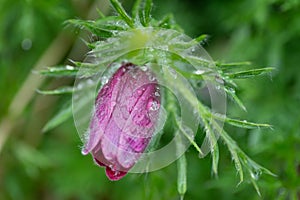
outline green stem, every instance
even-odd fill
[[[178,176],[177,179],[177,188],[178,192],[181,197],[181,199],[184,199],[184,196],[187,190],[187,164],[185,154],[183,154],[177,161]]]

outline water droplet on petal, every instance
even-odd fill
[[[156,79],[153,75],[149,75],[149,81],[151,81],[151,82],[156,80]]]
[[[142,71],[147,71],[149,69],[145,66],[142,66],[140,67]]]
[[[113,108],[116,104],[116,102],[114,101],[113,102],[112,100],[111,105]]]
[[[155,111],[159,109],[160,108],[160,104],[155,100],[152,99],[148,101],[147,108],[148,110]]]
[[[137,91],[138,95],[141,95],[143,91],[140,89]]]

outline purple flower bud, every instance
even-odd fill
[[[108,82],[101,89],[96,99],[95,106],[95,111],[90,123],[88,139],[82,151],[84,155],[91,153],[96,163],[100,166],[106,167],[106,175],[111,180],[118,180],[127,174],[128,170],[132,168],[146,148],[155,131],[156,126],[158,119],[160,104],[160,97],[158,84],[153,73],[147,68],[143,68],[136,66],[131,63],[125,63],[115,72]]]

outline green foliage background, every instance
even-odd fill
[[[42,79],[40,75],[32,73],[33,68],[42,57],[57,36],[64,30],[66,35],[58,48],[67,47],[71,40],[74,45],[69,48],[57,64],[69,64],[68,58],[79,60],[83,58],[86,50],[81,42],[75,39],[83,35],[72,35],[72,30],[63,28],[63,21],[72,18],[85,18],[90,10],[107,8],[107,1],[98,1],[96,8],[93,1],[65,0],[50,0],[46,1],[38,0],[0,0],[0,89],[1,93],[0,116],[0,144],[4,142],[0,149],[0,199],[166,199],[178,199],[176,184],[176,165],[174,164],[162,170],[144,175],[131,174],[117,183],[108,181],[103,170],[92,164],[91,157],[83,157],[80,152],[81,143],[71,120],[45,134],[41,131],[46,122],[71,96],[61,98],[45,96],[32,93],[37,88],[53,88],[58,85],[71,84],[71,80],[67,78],[52,80],[47,79],[40,84],[34,81],[27,85],[25,81],[31,76]],[[273,124],[273,130],[260,129],[248,130],[226,127],[229,133],[252,158],[275,173],[279,177],[262,176],[258,182],[262,193],[261,199],[300,199],[300,72],[299,68],[300,36],[300,2],[296,0],[260,0],[204,1],[156,0],[153,15],[160,16],[169,12],[173,13],[177,21],[189,36],[194,37],[204,33],[211,36],[204,46],[214,59],[228,62],[249,60],[257,67],[276,67],[271,76],[263,76],[238,82],[238,93],[248,109],[248,113],[240,110],[236,105],[229,103],[228,114],[234,117],[248,119],[252,121]],[[212,177],[210,156],[200,160],[192,147],[187,154],[188,168],[188,189],[185,199],[260,199],[251,185],[246,182],[237,187],[238,177],[232,163],[230,156],[225,147],[221,145],[221,158],[218,178]],[[27,98],[31,100],[24,109],[17,111],[9,105],[18,105]],[[122,1],[125,8],[130,9],[133,1]],[[26,92],[16,98],[16,94],[24,87]],[[32,46],[26,51],[28,40],[32,41]]]

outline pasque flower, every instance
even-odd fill
[[[154,133],[158,119],[160,104],[160,93],[157,81],[153,72],[145,66],[141,67],[135,65],[131,63],[123,63],[120,67],[112,76],[107,83],[100,90],[96,98],[95,105],[95,110],[90,123],[88,136],[82,152],[84,155],[91,153],[95,162],[100,166],[106,167],[106,175],[111,180],[118,180],[125,176],[138,160],[147,147]]]

